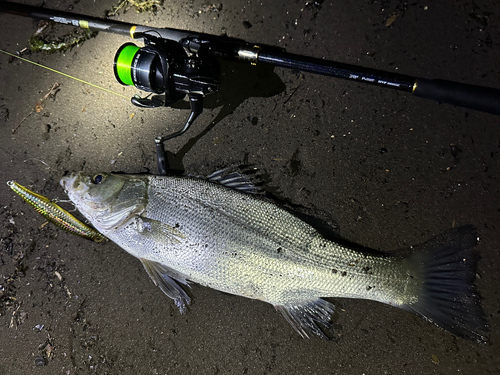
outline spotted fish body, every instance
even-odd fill
[[[328,327],[333,305],[321,297],[333,297],[369,299],[393,305],[416,313],[458,335],[481,341],[486,340],[481,333],[486,327],[479,301],[474,297],[470,279],[475,267],[469,252],[464,255],[463,249],[441,250],[434,254],[420,254],[407,258],[398,258],[361,252],[325,238],[315,229],[286,210],[258,196],[240,191],[249,186],[244,182],[234,183],[235,178],[218,178],[218,183],[208,180],[182,177],[100,174],[93,178],[77,173],[61,179],[61,183],[76,206],[101,233],[141,260],[153,280],[177,305],[183,313],[191,300],[178,283],[185,284],[190,281],[225,292],[268,302],[275,306],[301,335],[306,336],[311,333],[325,337],[318,324]],[[467,287],[435,292],[434,282],[445,274],[453,282]],[[444,273],[435,269],[443,262],[469,270],[463,275],[453,276],[445,266]],[[465,315],[456,301],[461,296],[469,312]],[[448,301],[436,312],[435,301],[443,298]],[[457,312],[444,318],[443,311],[451,310]]]

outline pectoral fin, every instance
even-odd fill
[[[170,225],[151,219],[141,216],[137,216],[134,221],[133,224],[136,230],[141,233],[144,237],[148,237],[156,242],[161,243],[168,245],[172,245],[180,243],[187,238],[176,228]]]
[[[327,301],[318,298],[317,300],[303,303],[291,303],[283,305],[275,305],[276,310],[280,311],[286,319],[299,334],[303,337],[309,338],[309,334],[314,334],[322,338],[329,339],[318,325],[318,323],[328,329],[332,329],[331,316],[334,310],[334,305]]]
[[[188,283],[185,276],[177,272],[162,264],[142,258],[140,259],[145,269],[155,284],[169,297],[172,298],[182,314],[184,314],[191,300],[185,291],[181,288],[177,282],[188,285]]]

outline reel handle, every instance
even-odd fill
[[[176,137],[181,135],[186,132],[195,120],[203,111],[203,96],[199,94],[188,94],[189,98],[191,110],[191,112],[184,126],[181,130],[166,136],[160,137],[155,138],[158,171],[160,175],[166,175],[169,169],[164,147],[164,143],[165,141]]]

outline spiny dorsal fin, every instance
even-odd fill
[[[251,181],[247,174],[236,171],[232,167],[228,167],[217,171],[206,177],[208,181],[220,184],[246,193],[250,193],[255,194],[260,193],[260,189]]]

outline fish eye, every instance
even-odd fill
[[[97,174],[92,177],[91,182],[95,184],[99,184],[105,180],[106,176],[105,174]]]

